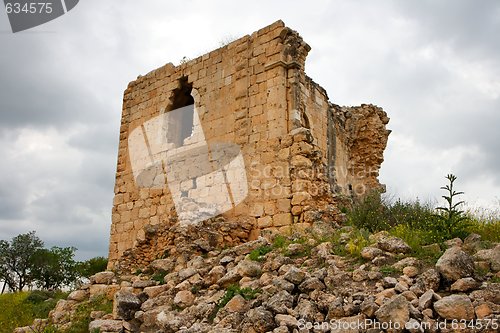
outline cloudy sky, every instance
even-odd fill
[[[279,19],[301,34],[312,48],[306,64],[306,73],[327,90],[332,102],[342,105],[375,104],[384,108],[392,119],[389,126],[392,131],[380,177],[392,196],[437,201],[446,173],[453,172],[459,176],[458,186],[466,192],[465,199],[474,204],[497,208],[500,204],[500,40],[500,2],[495,0],[331,1],[251,1],[82,0],[73,10],[56,20],[24,32],[12,34],[5,12],[0,16],[0,239],[10,239],[20,233],[35,230],[48,246],[76,246],[78,260],[107,254],[107,250],[123,90],[132,79],[168,62],[178,63],[183,57],[193,58],[219,46],[222,41],[248,34]]]

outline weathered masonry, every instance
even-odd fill
[[[109,268],[140,267],[161,256],[178,252],[200,253],[258,237],[261,233],[276,232],[284,233],[311,227],[317,221],[334,222],[338,214],[337,203],[339,198],[361,195],[370,190],[382,188],[377,179],[389,133],[385,126],[390,120],[381,108],[371,105],[341,107],[331,103],[324,89],[307,77],[304,71],[305,61],[310,48],[296,32],[278,21],[273,24],[202,56],[176,66],[169,63],[130,83],[124,95],[109,254]]]

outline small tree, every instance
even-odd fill
[[[32,275],[38,287],[48,290],[51,289],[57,289],[65,285],[69,285],[75,281],[78,275],[76,267],[76,263],[73,258],[76,248],[72,247],[61,248],[59,247],[53,247],[50,249],[40,249],[32,256]]]
[[[106,258],[102,257],[95,257],[83,262],[79,262],[77,265],[77,269],[80,277],[87,278],[99,272],[105,271],[107,267],[108,261]]]
[[[448,185],[441,187],[441,189],[447,191],[447,195],[442,196],[446,201],[448,205],[444,207],[437,207],[437,210],[442,212],[436,216],[441,222],[442,226],[447,238],[460,237],[464,237],[466,233],[465,229],[467,225],[466,221],[467,219],[464,212],[457,207],[465,203],[462,201],[454,202],[457,196],[464,194],[464,192],[458,192],[454,190],[454,183],[457,178],[454,174],[449,174],[445,177],[450,181]]]
[[[4,240],[0,240],[0,278],[6,283],[10,290],[15,291],[20,291],[27,286],[31,286],[33,282],[32,269],[32,258],[34,254],[43,247],[43,242],[36,236],[34,231],[28,233],[19,235],[13,238],[10,243]]]

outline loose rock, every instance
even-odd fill
[[[468,296],[462,295],[450,295],[441,299],[434,303],[434,309],[442,318],[451,320],[455,319],[459,319],[470,320],[474,319],[474,309],[471,301]]]

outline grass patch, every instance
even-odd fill
[[[209,317],[209,322],[213,322],[219,310],[223,308],[233,297],[237,295],[241,295],[245,300],[255,299],[260,292],[261,294],[261,290],[257,289],[247,288],[241,288],[237,285],[230,285],[226,290],[225,294],[223,296],[219,301]]]
[[[172,304],[171,306],[172,310],[173,310],[177,312],[181,312],[183,309],[184,308],[176,304]]]
[[[193,285],[191,288],[191,292],[196,295],[201,290],[201,286],[199,285]]]
[[[283,255],[292,258],[296,258],[300,257],[309,256],[311,252],[312,246],[307,243],[308,238],[302,237],[292,239],[281,235],[276,235],[273,240],[272,246],[269,251],[276,249],[280,251]],[[289,244],[300,244],[303,246],[303,250],[296,252],[291,253],[288,249]]]
[[[72,318],[72,323],[68,330],[63,333],[92,333],[94,332],[89,332],[88,327],[91,321],[90,316],[91,311],[103,311],[107,313],[111,313],[113,305],[112,301],[108,300],[105,296],[99,296],[94,298],[79,305],[76,310]]]
[[[258,293],[260,293],[260,290],[249,288],[241,288],[237,285],[231,285],[227,288],[226,292],[223,297],[219,300],[218,305],[222,309],[233,297],[237,295],[241,295],[245,300],[250,300],[256,298]]]
[[[27,292],[9,293],[0,295],[0,303],[1,307],[0,316],[0,333],[10,333],[17,327],[31,325],[34,319],[39,318],[44,319],[48,317],[48,313],[54,308],[58,300],[67,297],[67,293],[42,291],[34,291],[32,292]]]
[[[385,266],[380,267],[380,272],[385,276],[389,276],[396,275],[402,272],[399,271],[399,270],[389,265],[385,265]]]
[[[272,247],[276,249],[282,249],[289,245],[290,243],[290,241],[284,236],[280,235],[276,235],[274,239],[273,240]]]
[[[265,255],[273,250],[272,247],[268,246],[261,246],[257,248],[250,252],[249,257],[250,260],[257,261],[263,261]]]

